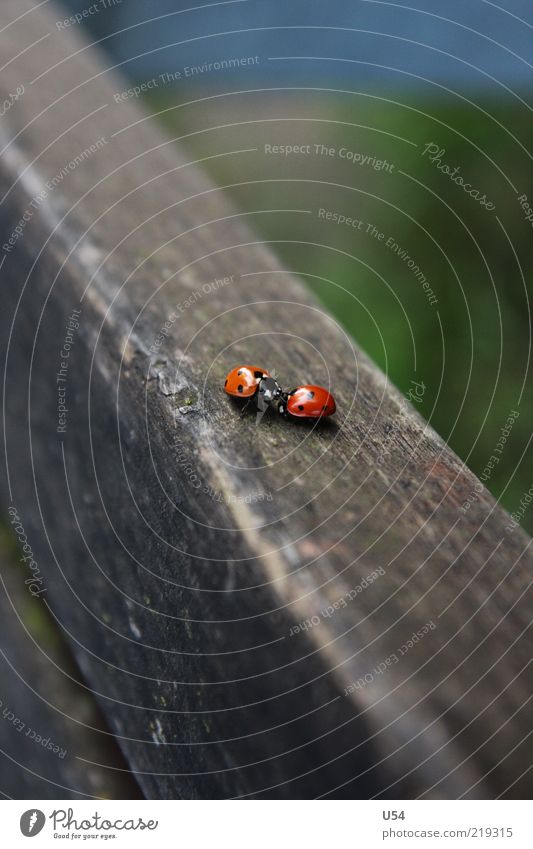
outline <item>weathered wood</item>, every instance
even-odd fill
[[[52,620],[39,600],[28,592],[27,578],[31,573],[25,570],[18,545],[9,543],[2,528],[0,543],[0,789],[3,795],[18,799],[72,798],[138,798],[142,794],[130,774],[111,733],[96,706],[90,690],[83,681]],[[109,766],[86,766],[86,758],[97,759]]]
[[[1,334],[6,370],[6,477],[2,497],[16,506],[33,544],[48,593],[42,598],[60,622],[146,795],[154,797],[373,795],[475,798],[522,792],[521,777],[530,767],[531,693],[529,625],[531,605],[529,540],[521,530],[505,531],[508,518],[484,489],[465,514],[459,509],[478,482],[366,357],[249,229],[247,221],[174,144],[163,138],[132,101],[116,104],[112,96],[126,87],[74,33],[54,33],[54,16],[47,7],[35,9],[0,34],[2,96],[23,82],[25,90],[3,121],[1,244],[5,244],[35,197],[45,194],[2,264],[4,303]],[[274,367],[287,385],[306,380],[327,384],[333,374],[338,421],[316,428],[269,419],[258,427],[224,396],[221,387],[226,370],[242,360]],[[74,314],[72,345],[62,384],[56,384],[68,319]],[[5,14],[13,20],[29,7],[29,0],[7,0]],[[100,139],[100,147],[71,170],[68,164]],[[68,412],[59,418],[57,386],[65,387]],[[402,655],[402,647],[419,630],[427,631]],[[37,50],[18,52],[50,31]],[[68,170],[48,192],[45,183]]]

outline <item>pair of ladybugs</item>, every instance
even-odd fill
[[[305,385],[292,389],[283,389],[273,376],[263,368],[249,365],[243,365],[235,368],[228,374],[224,384],[225,391],[232,396],[246,398],[249,403],[253,401],[257,409],[259,420],[269,407],[275,407],[279,413],[286,418],[292,417],[316,419],[332,415],[336,410],[336,405],[333,396],[324,388],[312,385]]]

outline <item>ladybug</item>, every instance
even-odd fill
[[[264,378],[269,377],[269,372],[260,367],[249,365],[235,367],[227,376],[224,384],[225,392],[236,397],[251,397],[255,394],[259,382]]]
[[[334,398],[327,390],[322,387],[313,385],[304,385],[286,393],[284,398],[278,409],[282,415],[300,418],[317,418],[330,416],[336,412],[336,404]]]
[[[316,419],[329,416],[335,413],[336,405],[333,396],[324,388],[313,385],[304,385],[291,390],[283,389],[277,381],[267,370],[260,367],[249,365],[242,365],[235,368],[227,375],[224,385],[225,391],[232,396],[247,398],[247,403],[243,409],[243,413],[250,402],[254,400],[257,411],[257,422],[261,419],[269,406],[276,408],[279,413],[286,418],[301,418]]]
[[[227,375],[224,385],[225,391],[232,396],[248,398],[248,402],[254,400],[258,411],[258,419],[264,414],[270,405],[276,406],[283,395],[283,391],[281,387],[268,371],[260,367],[248,365],[243,365],[235,368]],[[248,403],[243,410],[247,407]]]

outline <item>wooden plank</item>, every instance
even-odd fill
[[[90,689],[82,680],[69,652],[40,600],[28,590],[31,574],[21,559],[24,555],[2,527],[0,535],[1,562],[0,567],[0,790],[3,797],[33,799],[140,798],[140,790],[131,777],[114,739],[94,701]],[[100,760],[105,766],[86,766],[87,757]]]
[[[249,228],[249,223],[186,155],[143,118],[132,98],[117,104],[113,95],[127,87],[75,33],[54,32],[54,13],[37,7],[0,34],[3,96],[22,82],[25,91],[6,115],[1,170],[1,245],[15,239],[2,262],[4,301],[1,334],[6,370],[6,471],[3,498],[17,509],[36,553],[47,592],[42,598],[64,630],[145,794],[152,797],[372,795],[475,798],[516,792],[530,765],[531,699],[529,624],[531,606],[529,541],[483,488],[466,513],[459,508],[479,483],[435,433]],[[339,411],[335,421],[314,429],[270,418],[258,427],[224,396],[221,383],[230,367],[247,360],[275,369],[285,383],[333,381]],[[5,15],[13,21],[29,4],[7,0]],[[65,388],[67,414],[58,409],[57,387]],[[47,34],[38,49],[19,52]],[[60,353],[70,343],[68,363]]]

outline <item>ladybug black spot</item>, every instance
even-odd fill
[[[242,374],[242,370],[239,370],[237,373],[238,377],[239,376]]]
[[[308,399],[312,400],[315,396],[315,393],[312,391],[308,391],[307,395]]]
[[[242,393],[244,388],[242,384],[239,384],[237,388],[239,393]]]
[[[322,407],[323,411],[326,411],[327,409],[327,405],[325,405]]]
[[[298,409],[301,411],[305,410],[304,409],[304,405],[298,405]]]

